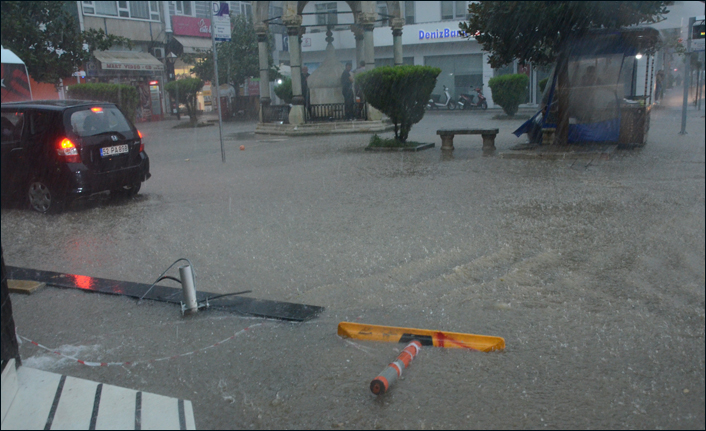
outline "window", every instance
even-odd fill
[[[467,14],[467,1],[441,1],[441,11],[442,19],[446,20],[458,18],[465,18]]]
[[[413,1],[406,1],[404,2],[404,6],[405,20],[406,24],[414,24],[415,22],[415,2]]]
[[[54,115],[52,113],[40,111],[29,111],[29,132],[30,136],[35,136],[43,133],[47,131],[51,126],[53,120]]]
[[[318,25],[338,25],[337,16],[337,3],[334,2],[332,3],[316,4],[317,22]]]
[[[24,121],[24,115],[22,112],[14,111],[2,111],[2,144],[14,144],[19,142],[21,138]]]
[[[98,1],[94,2],[95,6],[95,10],[96,14],[102,15],[113,16],[118,16],[117,3],[114,1]]]
[[[241,14],[245,15],[248,19],[252,19],[252,5],[249,3],[241,2]]]
[[[160,21],[159,6],[157,1],[82,1],[83,14],[138,19]]]
[[[378,16],[375,25],[377,27],[389,26],[387,3],[386,1],[377,1],[377,12]]]
[[[195,8],[192,1],[175,1],[175,5],[176,15],[195,16],[194,13]]]

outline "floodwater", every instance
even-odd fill
[[[524,120],[493,120],[495,112],[431,113],[411,129],[410,140],[437,143],[436,148],[416,153],[367,153],[365,134],[287,138],[252,134],[254,123],[225,125],[227,164],[221,162],[217,127],[172,131],[173,121],[142,125],[153,174],[135,200],[90,200],[56,216],[43,216],[19,209],[2,208],[2,241],[7,265],[150,283],[177,258],[188,257],[196,268],[198,289],[221,294],[252,288],[252,297],[325,306],[327,311],[310,323],[292,324],[208,311],[183,319],[176,306],[49,288],[30,296],[11,295],[19,334],[75,359],[136,364],[89,368],[24,342],[20,350],[25,365],[79,377],[192,400],[197,428],[311,429],[556,428],[704,428],[705,189],[703,112],[690,111],[686,136],[679,136],[680,110],[663,107],[653,112],[649,144],[643,149],[619,150],[607,156],[543,160],[502,158],[513,146],[526,140],[509,134]],[[508,346],[501,352],[488,353],[424,347],[389,393],[378,398],[369,392],[369,383],[405,346],[340,339],[335,332],[340,320],[501,336]],[[500,128],[495,156],[483,157],[479,136],[456,136],[453,157],[441,156],[436,128],[459,126]],[[151,363],[140,362],[195,350],[194,354]],[[214,347],[237,332],[237,337]]]

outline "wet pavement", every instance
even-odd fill
[[[134,200],[97,199],[77,204],[63,214],[48,217],[11,207],[2,209],[2,243],[7,265],[149,283],[179,257],[190,258],[197,272],[197,288],[220,294],[252,289],[251,297],[321,305],[327,309],[318,319],[298,325],[209,311],[182,319],[177,306],[47,287],[31,296],[12,295],[17,333],[74,359],[47,352],[25,341],[20,350],[25,365],[72,376],[192,400],[197,428],[338,428],[343,429],[440,428],[704,428],[705,169],[703,112],[690,108],[686,135],[679,135],[681,116],[679,94],[672,90],[666,103],[653,112],[648,144],[642,149],[616,150],[601,158],[534,160],[499,157],[527,139],[510,134],[530,113],[511,120],[495,119],[499,112],[432,112],[411,129],[410,140],[437,143],[436,148],[415,153],[365,153],[369,134],[296,137],[254,135],[254,122],[226,123],[224,133],[227,162],[222,164],[217,128],[171,129],[175,121],[141,124],[153,175]],[[369,383],[405,346],[343,339],[336,335],[337,323],[347,321],[502,336],[508,347],[495,354],[425,347],[388,394],[378,398],[369,392]],[[436,129],[451,127],[499,128],[496,155],[483,156],[480,136],[456,136],[453,155],[442,155]],[[142,362],[101,367],[82,367],[75,359],[103,362]]]

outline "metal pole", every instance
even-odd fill
[[[215,91],[216,101],[218,108],[219,130],[222,161],[224,163],[226,162],[226,158],[225,153],[223,140],[222,125],[222,118],[220,106],[219,87],[218,67],[217,60],[217,53],[215,37],[214,12],[213,7],[218,2],[211,2],[211,27],[212,41],[214,62],[214,66],[215,84],[216,82]],[[212,107],[214,106],[212,100]]]
[[[687,55],[685,59],[685,67],[683,85],[684,85],[683,98],[682,115],[681,130],[679,134],[683,135],[687,134],[686,130],[686,122],[688,99],[689,86],[690,82],[689,76],[690,72],[691,48],[691,42],[692,30],[695,20],[694,16],[689,19],[688,29],[687,50]]]

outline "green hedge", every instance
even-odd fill
[[[524,74],[509,74],[492,78],[489,82],[489,86],[492,91],[492,98],[495,103],[501,106],[507,115],[512,116],[518,111],[519,104],[523,103],[526,98],[529,81],[529,77]]]
[[[425,111],[425,107],[435,86],[437,77],[441,73],[441,69],[428,66],[391,66],[379,67],[357,75],[355,79],[356,85],[362,87],[367,102],[388,116],[395,126],[395,138],[401,142],[406,142],[411,127],[423,118]]]
[[[95,83],[85,83],[72,85],[68,87],[68,98],[76,100],[89,100],[115,103],[131,121],[135,121],[136,114],[140,101],[137,89],[133,86],[121,84]]]
[[[282,83],[274,87],[274,92],[284,103],[289,104],[292,102],[293,94],[291,79],[290,77],[284,77]]]

